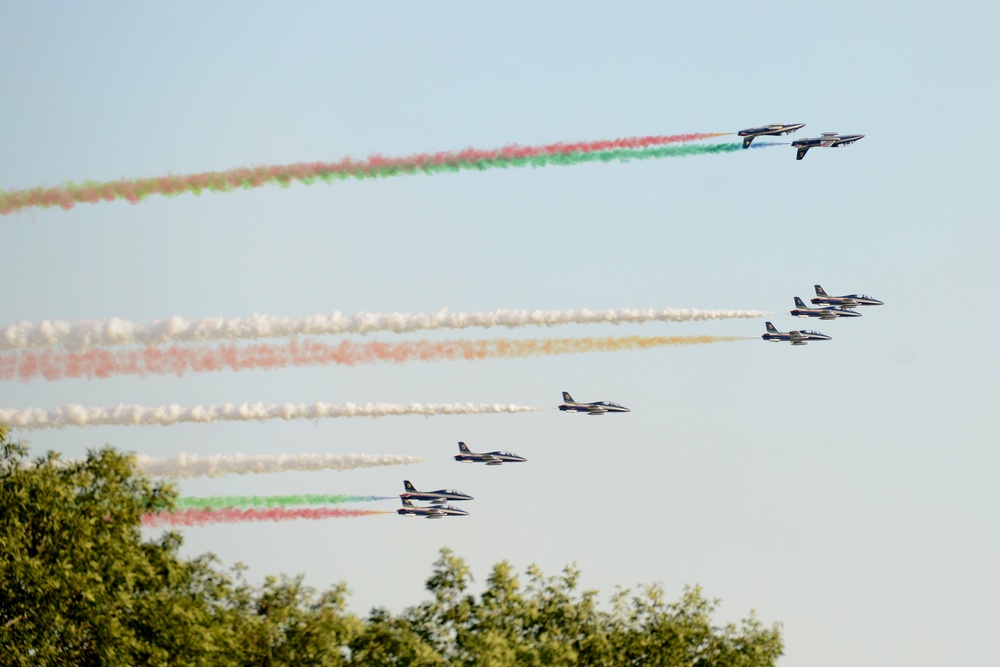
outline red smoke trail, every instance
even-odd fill
[[[224,509],[193,509],[168,512],[144,514],[142,518],[142,525],[151,527],[168,526],[198,526],[216,523],[241,523],[245,522],[280,521],[299,519],[321,520],[322,519],[356,517],[380,514],[390,514],[394,512],[332,508],[294,508],[244,509],[226,508]]]
[[[233,371],[337,364],[350,366],[383,362],[403,363],[412,361],[475,360],[490,358],[521,358],[539,356],[645,349],[657,347],[731,342],[742,338],[710,336],[624,336],[511,340],[501,339],[486,340],[422,341],[390,343],[378,342],[328,344],[313,340],[293,340],[283,345],[269,344],[194,346],[149,347],[137,350],[95,349],[83,352],[52,350],[37,351],[25,350],[0,356],[0,380],[16,379],[26,381],[41,376],[48,380],[68,378],[106,378],[116,375],[183,375],[187,372]]]
[[[469,148],[459,151],[427,153],[398,158],[387,158],[376,154],[365,160],[346,158],[336,162],[317,162],[282,165],[236,168],[224,171],[101,182],[70,183],[60,186],[6,191],[0,190],[0,216],[30,207],[48,208],[58,206],[68,210],[78,203],[95,203],[120,199],[135,203],[152,194],[168,196],[189,192],[200,195],[202,191],[230,191],[237,188],[251,189],[273,182],[283,185],[296,181],[308,183],[340,177],[361,178],[419,171],[431,171],[443,166],[498,162],[539,157],[659,147],[727,135],[731,133],[690,133],[675,135],[661,135],[533,146],[510,145],[497,149],[479,149]]]

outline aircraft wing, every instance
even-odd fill
[[[496,456],[491,454],[490,454],[483,454],[482,456],[482,460],[486,462],[497,462],[501,460]]]
[[[603,414],[607,412],[607,410],[603,408],[595,407],[593,407],[588,410],[588,414],[595,415]]]
[[[800,332],[796,331],[789,331],[789,338],[793,343],[793,344],[797,342],[801,342],[804,338]]]

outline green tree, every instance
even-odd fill
[[[346,611],[347,588],[341,583],[321,593],[303,584],[303,577],[268,577],[260,587],[247,584],[241,564],[232,575],[222,572],[211,554],[188,560],[179,557],[180,535],[169,531],[153,541],[142,541],[140,527],[143,513],[173,509],[176,493],[168,483],[153,483],[136,471],[133,457],[105,448],[88,452],[82,461],[63,461],[53,452],[29,461],[27,445],[11,442],[0,424],[0,665],[47,667],[57,665],[208,665],[252,667],[345,666],[473,667],[593,665],[602,666],[770,667],[783,652],[779,626],[765,627],[752,615],[738,624],[711,625],[718,602],[704,598],[699,588],[687,588],[677,602],[668,602],[661,585],[650,585],[637,592],[618,589],[605,610],[598,602],[598,592],[579,589],[580,572],[572,565],[553,577],[530,565],[523,584],[507,561],[495,564],[480,596],[472,592],[473,577],[464,559],[443,548],[426,585],[431,598],[396,615],[381,607],[372,610],[365,622]]]
[[[172,509],[176,493],[167,483],[153,483],[135,471],[134,457],[105,448],[88,452],[82,461],[65,462],[53,453],[29,461],[27,445],[9,441],[6,429],[0,424],[0,590],[0,665],[236,665],[257,666],[306,665],[336,667],[347,663],[349,641],[362,630],[361,620],[345,611],[347,591],[343,583],[321,594],[302,584],[302,578],[269,578],[259,587],[247,586],[238,569],[237,580],[220,571],[211,554],[188,560],[180,557],[181,536],[171,531],[152,541],[142,541],[140,526],[143,513]]]
[[[713,626],[711,620],[719,602],[705,599],[698,587],[686,589],[678,602],[667,602],[661,585],[650,585],[637,592],[619,589],[611,599],[610,611],[600,609],[597,592],[579,590],[580,571],[571,565],[556,576],[546,576],[534,565],[527,569],[527,585],[523,588],[508,562],[496,563],[480,597],[470,594],[472,576],[464,560],[443,548],[426,585],[433,598],[405,611],[395,619],[383,608],[374,611],[355,649],[353,665],[431,665],[491,667],[506,665],[595,665],[608,667],[645,665],[699,667],[771,667],[783,651],[778,625],[766,629],[752,614],[738,625]],[[418,660],[416,646],[434,659]],[[378,640],[372,633],[376,627],[381,633]]]
[[[232,637],[218,631],[217,617],[222,616],[226,581],[212,569],[209,556],[186,562],[176,557],[181,539],[169,532],[156,542],[142,542],[139,529],[142,514],[171,506],[174,489],[133,475],[133,459],[107,448],[89,452],[84,460],[67,463],[51,452],[29,463],[27,445],[10,442],[5,428],[0,433],[0,583],[0,665],[204,664],[204,656],[216,656],[223,665],[233,646]]]

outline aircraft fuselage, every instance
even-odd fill
[[[745,129],[738,132],[738,136],[744,137],[743,146],[744,149],[748,148],[754,139],[759,136],[779,136],[785,134],[789,134],[804,127],[805,123],[795,123],[793,124],[775,124],[754,128]]]
[[[796,159],[799,160],[803,159],[806,153],[810,148],[821,147],[836,147],[853,143],[863,138],[865,134],[844,135],[832,132],[822,133],[821,137],[809,138],[793,141],[791,145],[797,149]]]
[[[842,308],[853,308],[861,306],[868,306],[885,305],[880,301],[867,296],[857,295],[850,295],[837,297],[825,296],[818,296],[811,299],[812,304],[824,304],[832,306],[838,306]]]
[[[843,308],[830,307],[828,308],[797,308],[790,311],[791,315],[802,318],[818,318],[824,320],[834,320],[843,317],[860,317],[862,314]]]

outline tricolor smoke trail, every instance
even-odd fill
[[[403,455],[331,454],[317,453],[265,455],[203,455],[183,453],[173,458],[154,458],[140,455],[136,458],[139,469],[149,475],[179,478],[212,477],[221,477],[228,474],[253,474],[276,473],[291,471],[346,470],[361,468],[414,464],[426,461],[422,457]]]
[[[212,317],[189,321],[177,316],[144,324],[118,318],[78,322],[59,320],[35,322],[26,321],[0,329],[0,351],[59,346],[74,350],[123,345],[158,345],[172,342],[179,343],[249,340],[310,335],[365,334],[377,332],[405,333],[425,330],[541,326],[548,327],[569,324],[621,324],[659,322],[680,322],[728,319],[749,319],[769,316],[768,311],[748,310],[654,309],[604,309],[536,310],[499,309],[491,311],[449,313],[444,309],[433,314],[415,313],[381,313],[359,312],[349,316],[336,312],[296,318],[255,314],[248,318],[230,318]]]
[[[350,341],[329,344],[313,340],[294,340],[282,345],[259,344],[186,347],[182,346],[115,351],[99,349],[82,352],[45,351],[37,352],[26,350],[0,356],[0,379],[26,381],[40,377],[50,380],[69,378],[105,378],[122,375],[144,376],[169,374],[181,376],[188,372],[238,371],[252,369],[272,370],[282,368],[332,364],[351,366],[384,362],[402,363],[416,361],[504,359],[614,351],[648,349],[669,346],[708,344],[744,340],[738,337],[700,336],[626,336],[593,338],[515,339],[354,343]]]
[[[394,512],[335,508],[275,508],[271,509],[191,509],[174,512],[154,513],[145,514],[142,518],[142,525],[150,527],[169,526],[198,526],[219,523],[238,523],[271,521],[275,522],[299,519],[322,520],[320,519],[357,517],[381,514],[390,514]]]
[[[426,416],[513,413],[533,412],[548,409],[543,407],[496,404],[457,403],[453,404],[428,404],[352,403],[340,404],[318,403],[309,404],[295,403],[276,404],[248,403],[238,405],[229,404],[186,407],[175,404],[155,407],[130,404],[120,404],[114,407],[87,407],[77,404],[69,404],[48,410],[41,408],[0,408],[0,422],[14,429],[34,430],[107,425],[172,425],[180,423],[210,423],[218,421],[244,421],[287,420],[417,415]]]
[[[222,496],[200,497],[181,497],[176,500],[175,507],[180,510],[189,509],[237,509],[287,507],[310,505],[328,505],[359,502],[366,502],[395,499],[395,496],[371,496],[307,494],[305,495],[254,496]]]
[[[344,159],[338,162],[320,162],[239,168],[216,172],[101,182],[70,183],[60,186],[7,191],[0,191],[0,216],[31,207],[48,208],[57,206],[68,209],[79,203],[122,200],[136,203],[151,195],[172,196],[187,193],[200,194],[204,191],[228,192],[238,188],[251,189],[270,184],[286,186],[293,182],[312,184],[318,181],[330,183],[337,180],[380,178],[420,173],[433,174],[472,170],[481,171],[495,168],[565,166],[594,162],[614,162],[739,152],[742,144],[684,144],[680,142],[722,135],[718,133],[675,135],[674,145],[665,137],[636,138],[534,147],[513,146],[490,151],[467,149],[462,151],[419,155],[402,158],[371,157],[367,160]],[[779,144],[757,141],[750,149],[758,149]]]

